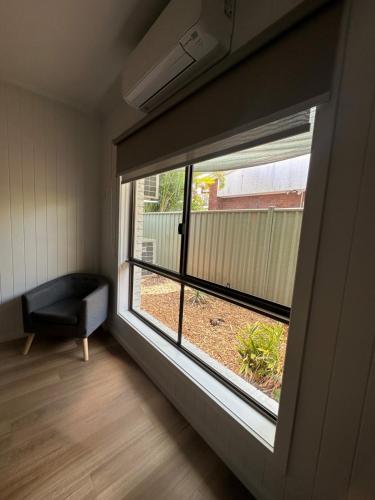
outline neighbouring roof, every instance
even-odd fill
[[[225,179],[223,187],[218,190],[218,196],[222,197],[251,195],[291,191],[301,191],[306,189],[310,157],[310,154],[300,156],[249,168],[242,168],[231,171],[225,174]]]

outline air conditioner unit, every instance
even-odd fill
[[[159,199],[159,175],[155,175],[147,177],[144,180],[144,200],[145,202],[150,201],[154,201],[154,202]]]
[[[162,13],[129,57],[126,62],[122,75],[122,92],[124,100],[132,107],[148,112],[160,104],[171,95],[221,59],[230,51],[233,28],[234,8],[234,0],[171,0]]]

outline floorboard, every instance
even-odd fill
[[[22,357],[22,340],[0,344],[0,499],[71,500],[98,499],[105,500],[126,499],[133,500],[152,499],[205,500],[248,499],[252,498],[241,484],[112,337],[101,332],[89,338],[90,362],[82,362],[82,348],[73,340],[35,339],[29,354]]]

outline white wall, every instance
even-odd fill
[[[100,253],[100,263],[102,271],[113,280],[113,284],[116,285],[117,275],[117,239],[119,202],[118,195],[118,179],[116,175],[116,152],[112,142],[115,137],[135,124],[143,118],[144,114],[135,110],[122,102],[113,112],[108,115],[103,125],[102,152],[103,150],[101,175],[102,197],[101,203],[102,209],[102,231]]]
[[[19,297],[24,291],[55,277],[74,271],[97,271],[99,259],[99,165],[100,161],[99,138],[100,128],[97,122],[65,106],[14,86],[0,82],[0,342],[23,335]]]
[[[375,499],[375,434],[374,430],[375,392],[374,328],[371,313],[375,300],[375,237],[371,228],[375,219],[375,182],[373,165],[375,161],[375,52],[373,22],[375,7],[371,0],[353,0],[345,2],[351,5],[350,17],[346,17],[343,34],[347,39],[330,103],[324,106],[317,121],[317,136],[313,150],[311,168],[317,171],[311,175],[309,188],[320,195],[314,200],[307,198],[302,254],[314,264],[314,279],[310,295],[301,275],[297,284],[295,303],[301,305],[293,313],[284,390],[296,393],[296,407],[294,412],[288,394],[282,395],[274,455],[269,452],[165,359],[131,328],[113,314],[112,325],[128,350],[214,449],[259,498],[280,499]],[[115,155],[110,141],[141,118],[124,105],[108,117],[105,124],[103,179],[104,190],[101,268],[117,282],[117,242],[118,184],[115,177]],[[277,455],[287,455],[287,468],[280,466]],[[317,252],[312,248],[317,231],[319,236]],[[301,321],[300,309],[306,312],[307,322]],[[312,210],[317,203],[322,210]]]

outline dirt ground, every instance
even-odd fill
[[[239,371],[241,359],[237,350],[237,336],[245,325],[259,321],[272,323],[274,320],[225,301],[200,293],[186,287],[185,290],[183,336],[210,356],[246,380],[246,379]],[[179,303],[180,297],[178,284],[170,280],[160,277],[153,276],[142,278],[142,288],[141,309],[146,311],[165,325],[177,332]],[[262,383],[253,384],[272,397],[277,393],[278,386],[265,379]]]

